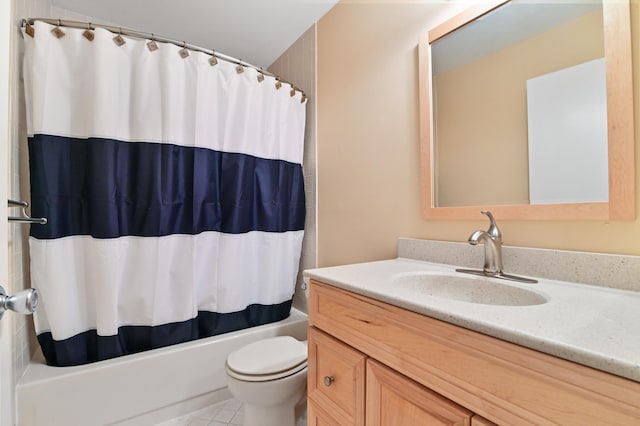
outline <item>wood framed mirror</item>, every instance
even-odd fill
[[[494,134],[486,130],[514,126],[505,113],[496,113],[496,122],[481,117],[479,126],[471,127],[472,120],[467,116],[454,117],[452,128],[467,130],[465,140],[473,139],[472,144],[457,149],[457,156],[471,161],[462,166],[452,166],[437,156],[445,151],[444,124],[437,124],[435,117],[447,116],[438,106],[451,98],[446,91],[435,87],[435,70],[443,69],[439,59],[433,57],[433,47],[447,39],[458,38],[463,30],[489,24],[492,33],[497,31],[504,25],[490,21],[516,5],[521,0],[505,1],[500,0],[472,7],[429,31],[419,43],[420,142],[422,209],[424,219],[478,220],[480,210],[491,210],[496,217],[502,220],[635,220],[635,175],[633,94],[630,15],[629,0],[604,0],[596,12],[590,12],[601,24],[601,53],[602,73],[606,82],[602,82],[603,126],[604,132],[600,160],[604,165],[604,198],[576,202],[570,196],[564,201],[531,201],[535,176],[532,163],[535,153],[532,149],[532,123],[537,122],[532,117],[535,84],[528,84],[539,76],[540,70],[529,71],[528,79],[517,82],[517,89],[504,90],[518,93],[519,98],[513,102],[522,122],[515,133]],[[501,182],[525,181],[524,188],[516,198],[503,200],[475,199],[470,201],[444,202],[441,194],[450,190],[439,181],[438,169],[468,179],[459,184],[462,193],[476,193],[472,186],[479,183],[490,191]],[[494,89],[489,96],[468,88],[483,86],[483,83],[465,87],[461,102],[449,109],[457,111],[468,109],[479,114],[484,110],[499,110],[491,107],[491,102],[502,101],[495,94],[501,91]],[[479,152],[487,149],[484,137],[510,144],[520,139],[525,148],[519,147],[518,162],[510,150],[503,147],[482,157]],[[539,34],[519,39],[510,33],[498,35],[499,39],[509,41],[502,50],[525,51],[519,43],[524,43],[535,37],[540,38]],[[574,72],[574,67],[561,64],[542,72],[546,76],[555,76],[557,70]],[[500,45],[471,32],[471,44]],[[525,177],[514,177],[508,169],[513,163],[518,170],[524,169]],[[510,77],[517,73],[515,67],[500,65],[503,72]],[[497,171],[495,183],[482,181],[490,171]],[[542,54],[550,55],[550,44],[548,39]],[[498,53],[493,49],[491,63],[503,64],[495,59]],[[527,62],[520,59],[508,59],[512,65]],[[529,2],[524,3],[550,6],[549,2]],[[587,164],[586,173],[593,174],[593,166]],[[592,187],[578,177],[578,185]],[[483,50],[478,46],[470,46],[469,51]],[[546,17],[562,14],[545,11]],[[523,23],[517,23],[509,27],[525,27]],[[583,158],[581,147],[575,158]],[[462,66],[453,61],[449,68]],[[474,101],[473,95],[478,106],[467,108]],[[472,57],[467,63],[480,60]],[[571,158],[564,163],[574,163]],[[455,86],[464,87],[459,81]],[[547,28],[546,32],[558,31]],[[542,175],[546,174],[543,164]]]

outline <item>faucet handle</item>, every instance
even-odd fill
[[[490,226],[487,232],[495,242],[501,242],[501,233],[491,212],[487,210],[482,210],[481,213],[489,218],[490,222]]]

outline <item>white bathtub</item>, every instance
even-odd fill
[[[307,315],[293,308],[290,317],[279,322],[136,354],[76,367],[50,367],[45,364],[41,354],[33,360],[20,380],[17,389],[19,426],[46,425],[63,425],[67,426],[116,424],[121,425],[151,425],[202,408],[230,397],[226,387],[225,360],[230,352],[248,343],[259,339],[280,335],[290,335],[300,340],[306,340]]]

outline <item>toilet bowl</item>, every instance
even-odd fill
[[[233,396],[244,404],[244,425],[249,426],[295,426],[295,408],[306,395],[307,361],[307,345],[289,336],[278,336],[251,343],[231,353],[227,358],[226,369],[229,389]]]

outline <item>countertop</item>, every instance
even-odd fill
[[[424,291],[416,290],[415,286],[404,286],[393,279],[402,274],[421,272],[433,272],[460,275],[474,279],[474,276],[455,272],[455,266],[401,258],[389,260],[306,270],[304,276],[346,290],[513,343],[640,382],[640,292],[635,292],[546,279],[540,279],[538,284],[524,284],[492,278],[476,277],[536,292],[549,300],[545,303],[526,306],[505,306],[463,302],[441,297],[430,296]]]

